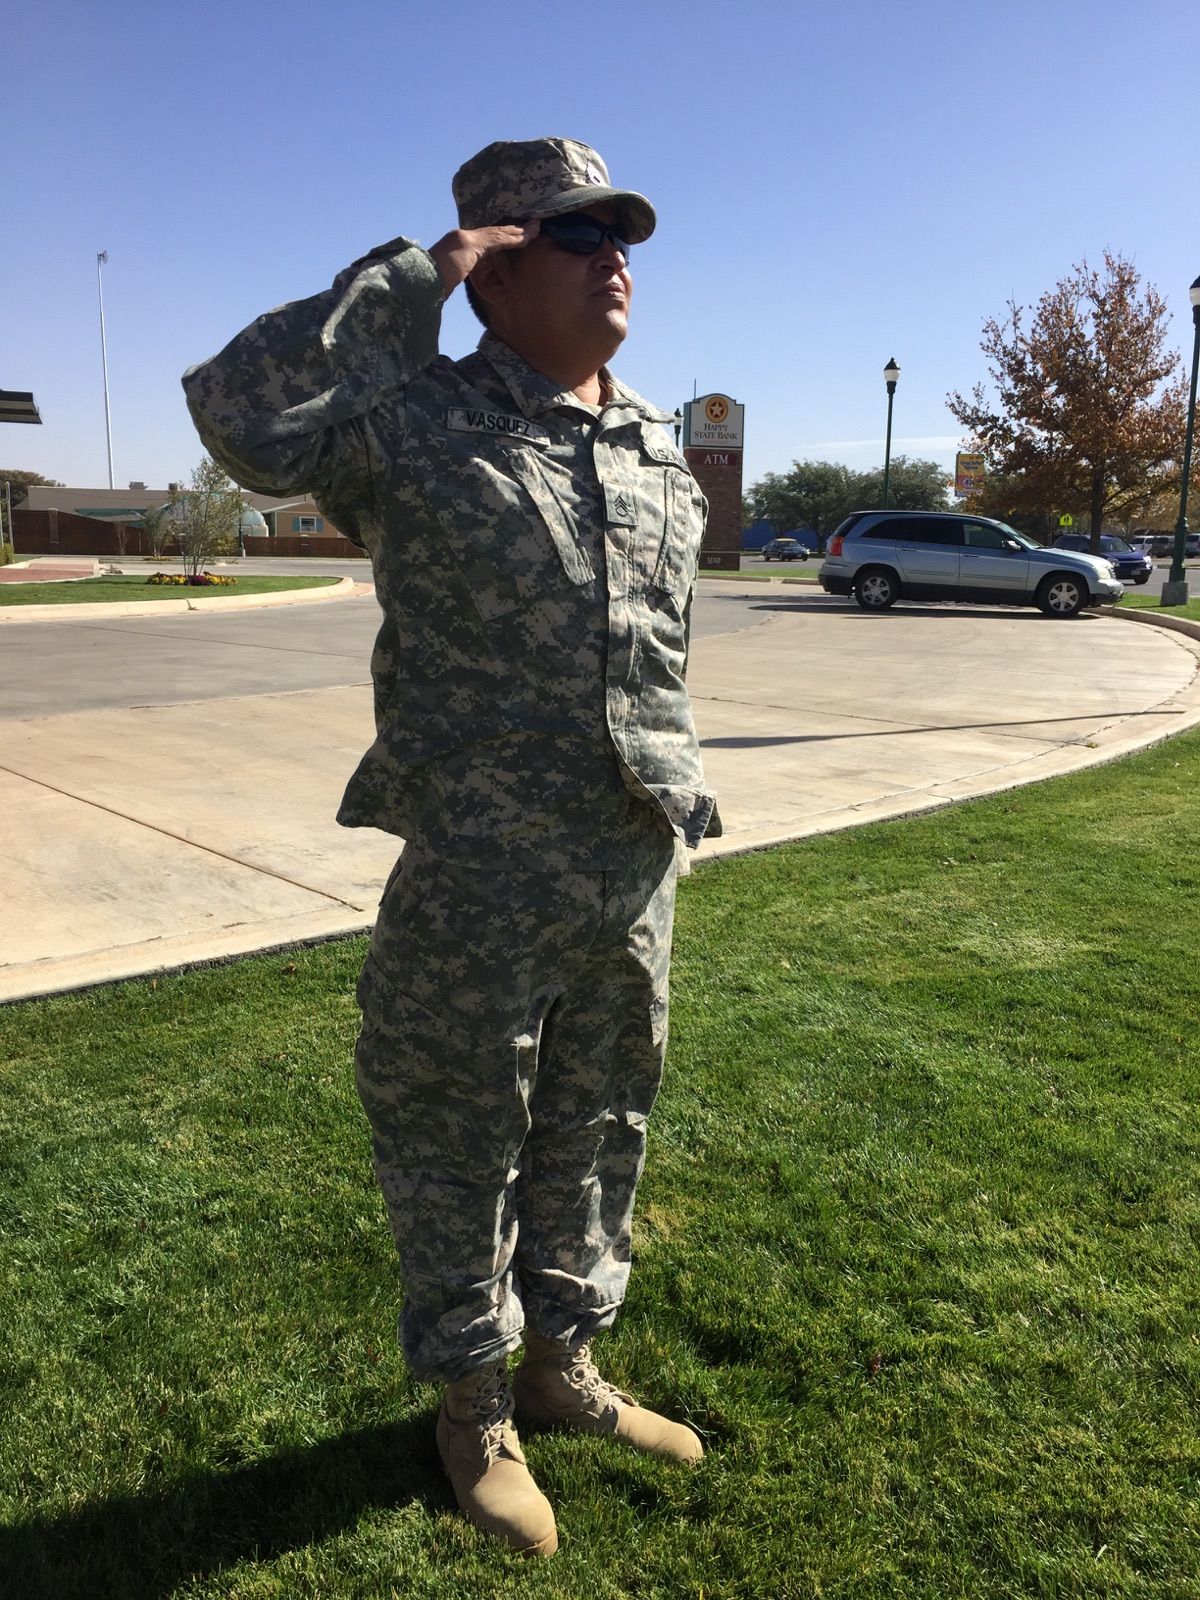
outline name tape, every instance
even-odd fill
[[[453,431],[490,433],[547,443],[549,436],[547,430],[522,416],[469,408],[449,408],[446,414],[446,429]]]

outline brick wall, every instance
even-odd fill
[[[17,555],[52,554],[101,556],[119,554],[118,526],[101,520],[63,511],[14,508],[12,521]],[[125,530],[127,555],[143,554],[142,542],[143,533],[139,524],[120,524]]]
[[[367,558],[367,552],[343,536],[293,535],[279,535],[273,538],[264,536],[247,536],[244,542],[247,556],[265,557],[302,557]]]
[[[740,567],[742,535],[742,454],[740,450],[710,450],[695,447],[686,449],[684,453],[693,474],[709,502],[708,516],[700,554],[701,568],[736,570]]]
[[[116,524],[59,510],[37,510],[14,508],[13,519],[16,552],[20,555],[53,554],[71,555],[116,556],[120,554],[119,526],[125,529],[125,555],[132,556],[149,554],[150,545],[140,524]],[[339,534],[329,536],[252,536],[245,539],[246,555],[286,557],[306,556],[345,558],[363,558],[367,553]],[[171,538],[164,547],[168,554],[178,555],[178,545]]]

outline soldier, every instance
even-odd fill
[[[600,1377],[588,1347],[619,1311],[629,1274],[631,1214],[666,1043],[668,970],[677,871],[717,818],[704,782],[684,676],[704,499],[661,425],[671,419],[620,383],[606,367],[628,331],[630,248],[651,236],[656,215],[644,196],[612,187],[599,154],[573,139],[493,144],[462,166],[453,183],[460,225],[428,250],[399,237],[346,268],[329,291],[266,314],[183,381],[203,441],[239,483],[267,494],[310,493],[335,524],[370,550],[383,620],[372,659],[377,736],[349,783],[338,820],[392,831],[407,842],[383,896],[358,992],[364,1019],[356,1053],[358,1089],[373,1132],[375,1163],[406,1279],[401,1339],[412,1373],[445,1386],[436,1442],[464,1514],[520,1551],[550,1555],[558,1544],[553,1512],[526,1468],[512,1416],[613,1435],[640,1449],[690,1463],[703,1455],[696,1433],[641,1406]],[[462,282],[486,330],[476,352],[456,362],[437,354],[441,305]],[[524,1358],[510,1387],[507,1357],[524,1342]]]

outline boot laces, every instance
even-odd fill
[[[501,1363],[486,1370],[481,1376],[470,1403],[471,1418],[480,1427],[482,1443],[489,1466],[494,1462],[504,1442],[504,1435],[513,1415],[514,1401],[505,1364]]]
[[[580,1392],[588,1404],[595,1406],[599,1413],[616,1403],[633,1404],[633,1398],[602,1378],[592,1359],[590,1343],[585,1343],[570,1354],[565,1365],[565,1371],[571,1386]]]

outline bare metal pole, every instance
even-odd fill
[[[114,479],[107,363],[101,268],[108,258],[106,251],[97,252],[97,270],[104,393],[109,483],[110,490],[115,487]]]

